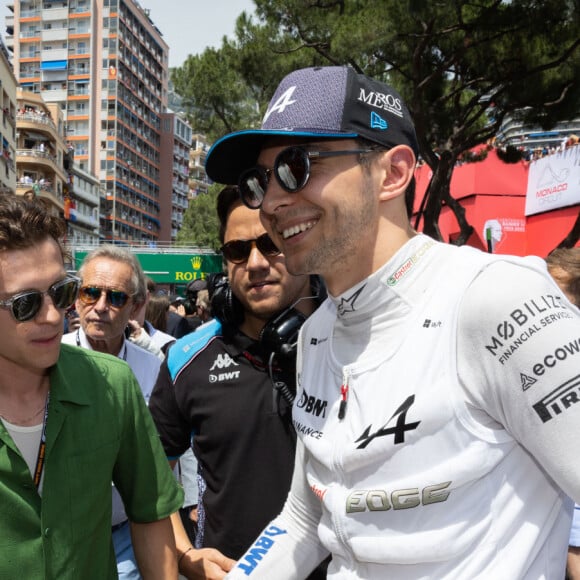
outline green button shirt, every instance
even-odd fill
[[[46,457],[41,497],[36,490],[28,466],[0,420],[0,579],[104,580],[117,578],[115,556],[111,539],[111,482],[115,484],[122,497],[129,519],[140,524],[166,518],[182,506],[183,493],[170,470],[156,430],[134,375],[126,364],[118,358],[63,344],[59,361],[52,370],[50,379],[51,387],[46,436]]]

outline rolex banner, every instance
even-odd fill
[[[580,203],[580,145],[569,147],[561,152],[547,156],[532,162],[529,169],[525,209],[526,216],[542,213]]]
[[[186,284],[190,281],[206,277],[207,273],[222,272],[222,258],[220,254],[210,253],[190,254],[192,253],[163,252],[159,249],[158,253],[152,253],[135,251],[135,254],[139,260],[146,275],[153,279],[155,283],[166,284]],[[74,256],[76,269],[78,269],[87,252],[76,251]]]

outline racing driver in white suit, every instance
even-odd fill
[[[580,312],[560,291],[539,259],[491,255],[469,247],[456,248],[416,233],[410,226],[404,197],[411,191],[418,148],[413,125],[399,95],[389,86],[339,66],[297,70],[280,82],[260,129],[230,134],[215,144],[207,158],[207,174],[217,182],[238,183],[244,204],[259,210],[266,229],[285,256],[288,270],[295,274],[321,273],[330,297],[304,325],[299,338],[298,387],[292,418],[300,440],[292,487],[283,511],[259,536],[228,577],[258,579],[301,579],[330,552],[328,578],[392,580],[563,579],[573,499],[580,502],[580,464],[577,448],[580,431]]]

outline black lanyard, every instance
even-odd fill
[[[39,488],[45,461],[46,447],[46,430],[48,415],[50,392],[49,392],[46,399],[45,408],[42,431],[41,436],[34,475],[34,483],[37,489]]]

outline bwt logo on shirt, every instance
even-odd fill
[[[216,374],[212,374],[212,371],[226,369],[228,369],[232,366],[239,366],[239,364],[226,353],[224,354],[218,354],[210,370],[209,378],[209,382],[212,383],[220,382],[238,379],[240,376],[240,370],[233,370]]]
[[[322,417],[326,417],[326,410],[328,402],[317,398],[313,396],[309,396],[304,389],[297,403],[297,408],[303,408],[306,413],[312,414],[318,417],[322,415]]]

